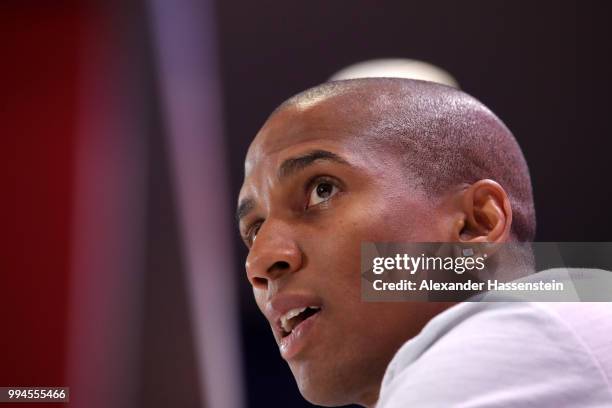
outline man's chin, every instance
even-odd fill
[[[331,370],[307,370],[303,367],[294,367],[291,363],[290,366],[300,392],[304,399],[315,405],[330,407],[346,405],[352,403],[345,389],[347,385],[338,383],[338,377],[332,374]]]
[[[347,405],[351,403],[346,401],[342,396],[334,395],[338,393],[329,392],[320,388],[311,386],[305,387],[301,387],[298,385],[299,390],[303,398],[312,404],[319,406],[328,407],[333,407]]]

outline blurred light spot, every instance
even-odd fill
[[[429,81],[439,83],[457,88],[460,88],[456,79],[446,71],[436,66],[422,61],[407,59],[378,59],[356,63],[345,68],[332,75],[329,80],[339,80],[360,78],[383,77],[405,78]]]

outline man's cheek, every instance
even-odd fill
[[[337,292],[336,296],[344,297],[346,291],[352,292],[354,288],[360,285],[360,270],[361,266],[360,253],[360,240],[346,239],[339,238],[325,243],[322,247],[322,260],[327,271],[326,278],[326,285],[329,290]]]

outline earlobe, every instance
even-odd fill
[[[460,209],[459,213],[461,218],[457,221],[456,232],[456,239],[460,242],[471,243],[482,242],[497,243],[507,241],[510,233],[512,220],[512,211],[508,196],[504,189],[496,181],[485,179],[473,184],[461,192],[461,197],[459,201]]]

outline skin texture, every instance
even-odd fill
[[[245,177],[239,198],[240,232],[250,250],[246,262],[246,270],[258,306],[268,319],[278,343],[280,338],[271,306],[275,299],[285,295],[309,296],[320,301],[321,309],[300,350],[287,361],[302,395],[313,404],[332,406],[353,403],[369,406],[375,405],[384,372],[393,355],[404,342],[417,334],[429,320],[453,304],[447,303],[406,303],[362,302],[360,286],[360,245],[362,241],[377,242],[505,242],[511,239],[512,207],[507,192],[495,181],[485,178],[472,182],[458,183],[438,194],[431,194],[417,176],[406,171],[405,158],[395,149],[383,148],[378,137],[380,111],[370,108],[380,100],[381,93],[393,99],[393,84],[364,81],[356,87],[357,91],[345,90],[320,94],[301,100],[290,100],[275,111],[260,130],[249,149],[245,164]],[[311,155],[319,151],[331,152],[343,162],[323,157],[307,163],[303,160],[289,169],[282,165],[289,159]]]

